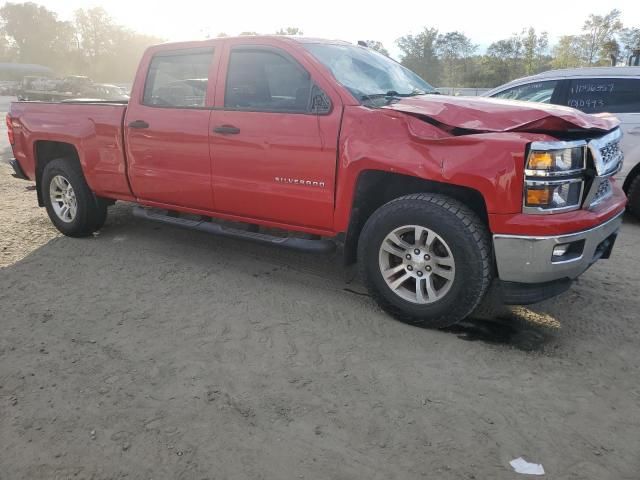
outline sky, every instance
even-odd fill
[[[312,2],[308,0],[212,0],[208,1],[188,0],[170,1],[154,0],[33,0],[58,13],[60,20],[70,20],[75,9],[102,6],[117,22],[139,32],[151,34],[171,41],[194,40],[215,36],[220,32],[234,35],[244,31],[256,31],[260,33],[273,33],[280,28],[289,26],[301,28],[306,36],[340,39],[355,42],[359,40],[380,40],[396,58],[399,52],[395,44],[396,39],[409,33],[419,33],[424,26],[434,27],[443,32],[460,30],[483,50],[494,41],[505,38],[529,26],[549,33],[551,41],[563,35],[579,33],[585,19],[590,13],[603,14],[614,8],[621,9],[625,26],[640,26],[640,0],[614,0],[610,3],[602,0],[531,0],[527,1],[469,0],[430,2],[426,0],[406,0],[393,2],[341,0],[324,0]]]

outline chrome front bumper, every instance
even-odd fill
[[[538,237],[530,236],[503,235],[497,234],[493,236],[494,249],[499,277],[501,281],[523,283],[543,283],[565,278],[574,279],[584,272],[591,265],[600,258],[608,258],[616,236],[621,226],[623,212],[615,217],[598,226],[588,230],[567,235]],[[553,257],[554,247],[570,243],[571,247],[568,254],[560,257]]]

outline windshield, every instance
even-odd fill
[[[382,101],[387,96],[409,96],[435,92],[434,88],[414,73],[391,59],[375,51],[359,46],[336,44],[306,44],[305,48],[318,60],[330,70],[338,82],[344,86],[357,98],[362,101],[372,100],[372,97],[382,97]]]

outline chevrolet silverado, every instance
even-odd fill
[[[109,206],[116,201],[135,202],[135,216],[206,232],[312,252],[327,252],[340,245],[347,265],[357,262],[366,287],[381,307],[403,321],[429,327],[444,327],[464,319],[479,307],[491,288],[505,304],[530,304],[562,292],[595,261],[609,256],[621,224],[626,199],[614,176],[622,168],[621,133],[615,118],[589,115],[570,108],[505,100],[439,96],[429,84],[396,62],[365,47],[337,41],[271,36],[254,36],[160,45],[148,49],[141,60],[129,102],[14,102],[7,117],[8,134],[13,150],[15,175],[35,182],[38,201],[63,235],[87,237],[104,225]]]

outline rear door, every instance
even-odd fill
[[[215,79],[215,50],[209,47],[172,50],[160,50],[148,59],[146,82],[132,95],[125,121],[125,143],[127,150],[129,176],[133,192],[140,199],[167,205],[173,205],[205,210],[214,210],[211,180],[211,166],[209,152],[209,120],[213,99],[214,85],[210,84],[209,78]]]
[[[614,114],[621,122],[621,127],[624,134],[621,145],[625,156],[625,162],[623,170],[618,177],[622,180],[634,166],[640,162],[640,79],[626,77],[628,78],[578,78],[569,80],[568,95],[566,105],[592,114],[605,113]]]
[[[231,40],[222,60],[216,97],[216,105],[211,118],[210,139],[216,209],[223,213],[293,225],[320,228],[331,228],[333,221],[334,189],[337,154],[337,143],[341,114],[339,99],[322,78],[312,72],[313,66],[302,57],[294,58],[292,54],[275,45],[253,44],[249,41]]]

